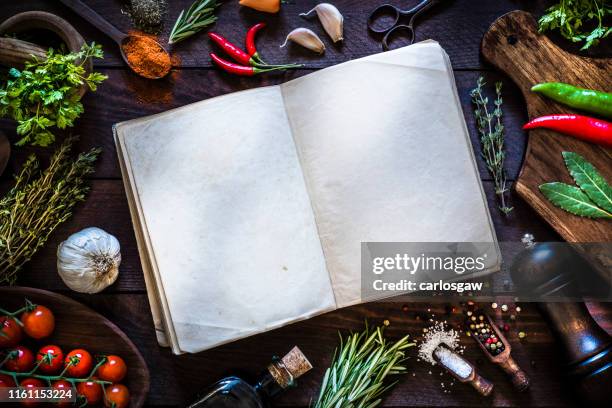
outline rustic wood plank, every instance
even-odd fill
[[[185,406],[201,388],[225,375],[239,373],[250,379],[268,363],[272,355],[283,353],[296,344],[300,345],[315,365],[315,370],[301,381],[298,390],[292,390],[278,401],[278,406],[305,407],[318,391],[321,377],[337,343],[337,330],[360,330],[366,317],[378,325],[385,319],[390,319],[389,335],[395,339],[406,333],[417,336],[426,324],[414,316],[426,314],[427,308],[454,323],[460,322],[459,316],[444,316],[444,304],[409,304],[409,313],[403,313],[399,303],[377,303],[348,308],[195,355],[175,357],[156,343],[128,209],[119,174],[110,128],[113,123],[157,112],[234,91],[283,82],[321,67],[378,52],[381,44],[365,30],[366,13],[382,2],[335,1],[346,17],[346,43],[340,49],[330,46],[324,58],[314,57],[295,46],[282,51],[277,46],[291,28],[301,25],[313,28],[329,43],[319,24],[302,20],[296,15],[319,1],[307,0],[286,4],[278,17],[239,9],[235,2],[226,2],[220,12],[220,21],[215,30],[240,43],[247,27],[263,19],[271,24],[258,41],[264,54],[272,61],[298,60],[306,62],[308,69],[276,76],[245,79],[198,67],[209,67],[208,42],[202,33],[175,48],[186,70],[175,70],[169,78],[152,83],[125,71],[114,46],[98,32],[55,1],[32,0],[28,2],[9,2],[0,8],[0,20],[20,11],[36,9],[56,12],[69,20],[86,38],[104,44],[107,58],[98,66],[111,77],[96,93],[85,97],[86,112],[74,132],[82,135],[78,150],[100,145],[104,150],[88,201],[78,207],[74,216],[54,233],[49,243],[24,270],[20,283],[64,292],[98,311],[122,328],[144,354],[151,370],[152,384],[147,404],[154,406]],[[411,349],[410,371],[384,402],[386,407],[426,406],[434,405],[453,406],[497,405],[504,406],[566,406],[578,404],[561,377],[562,370],[556,359],[557,345],[533,304],[526,304],[509,338],[517,361],[532,377],[533,385],[529,394],[516,396],[504,374],[488,363],[475,344],[464,338],[467,358],[478,364],[483,375],[495,382],[497,389],[493,398],[482,400],[471,389],[456,385],[450,395],[441,393],[439,372],[416,360]],[[502,0],[456,0],[429,15],[418,28],[418,39],[433,38],[438,40],[451,56],[466,120],[477,152],[479,142],[474,130],[468,93],[480,73],[470,69],[491,69],[481,61],[478,50],[481,38],[491,22],[502,13],[517,8],[539,12],[548,1]],[[55,272],[55,247],[72,232],[94,224],[118,236],[122,244],[123,260],[119,282],[101,294],[92,296],[69,292]],[[483,163],[478,162],[498,237],[501,241],[516,241],[527,231],[535,234],[538,240],[558,240],[558,236],[514,192],[511,200],[516,210],[506,219],[496,209],[492,184]],[[526,118],[524,102],[517,88],[502,75],[486,73],[489,82],[504,79],[509,179],[516,179],[525,147],[525,135],[519,128]],[[123,1],[84,0],[121,29],[129,29],[130,23],[120,10]],[[7,171],[0,179],[0,194],[10,185],[9,177],[28,153],[35,151],[45,157],[49,150],[17,149]],[[612,307],[608,304],[593,304],[590,311],[606,330],[612,332]],[[169,22],[192,0],[174,0],[170,2]],[[14,124],[1,119],[0,128],[14,139]],[[529,333],[526,341],[519,342],[515,334],[519,328]],[[412,2],[392,0],[393,4],[408,5]]]
[[[218,11],[219,21],[213,29],[242,46],[246,29],[259,21],[268,22],[268,29],[260,36],[259,47],[266,59],[273,62],[294,61],[303,63],[312,68],[321,68],[381,51],[381,47],[377,37],[370,35],[366,27],[367,16],[380,2],[369,2],[350,0],[337,0],[333,3],[340,9],[345,19],[345,40],[342,46],[333,46],[317,21],[308,21],[299,17],[299,13],[307,11],[317,4],[319,0],[303,0],[285,3],[279,15],[271,15],[240,7],[236,1],[225,2]],[[479,58],[479,48],[480,38],[487,28],[499,15],[518,8],[540,13],[544,1],[478,0],[457,0],[438,6],[422,19],[417,28],[417,40],[432,38],[440,42],[450,55],[455,68],[468,69],[481,68],[482,64]],[[15,1],[4,4],[0,13],[0,19],[28,10],[41,10],[55,13],[67,19],[89,41],[94,40],[104,46],[106,58],[96,64],[103,66],[124,66],[116,46],[78,16],[57,2],[38,0],[25,2]],[[208,54],[211,47],[204,34],[199,34],[171,48],[180,58],[180,65],[186,67],[202,67],[211,65]],[[300,26],[308,27],[317,32],[328,46],[325,56],[319,57],[298,47],[279,48],[288,32]],[[123,1],[85,0],[87,4],[118,28],[126,32],[133,29],[128,16],[122,13]],[[174,0],[170,2],[161,39],[165,41],[180,10],[188,7],[193,0]],[[416,2],[394,0],[389,2],[404,7],[409,7]]]
[[[95,178],[121,178],[111,128],[114,123],[160,112],[202,100],[233,92],[256,87],[278,84],[311,72],[303,70],[253,78],[240,78],[216,71],[199,69],[174,71],[168,78],[153,83],[124,70],[101,69],[109,78],[95,93],[89,92],[84,98],[85,112],[71,131],[81,137],[76,150],[85,150],[95,146],[102,146],[103,153],[96,168]],[[494,82],[502,80],[504,84],[504,107],[507,138],[506,144],[508,177],[512,180],[516,177],[521,166],[525,143],[525,134],[520,128],[526,120],[526,116],[523,99],[516,86],[510,81],[499,75],[487,72],[485,76],[490,83],[488,91],[492,91]],[[480,151],[480,142],[475,127],[469,93],[482,73],[471,71],[456,71],[455,75],[462,106],[473,144],[478,155]],[[46,157],[53,149],[14,148],[12,158],[4,178],[17,171],[23,160],[33,151]],[[0,119],[0,131],[4,131],[14,142],[16,139],[14,121]],[[491,178],[483,162],[479,159],[479,168],[481,176],[485,181]]]
[[[73,217],[55,231],[48,242],[24,269],[19,280],[19,285],[40,287],[50,290],[68,290],[56,273],[56,247],[71,234],[85,227],[97,226],[116,236],[121,243],[122,261],[118,281],[107,292],[125,292],[144,291],[145,289],[136,243],[123,186],[121,180],[93,180],[92,190],[86,202],[78,206]],[[492,182],[485,182],[484,184],[497,234],[499,240],[517,242],[526,231],[534,234],[539,241],[558,240],[558,236],[518,197],[513,194],[511,204],[516,208],[509,217],[505,217],[497,210]],[[9,182],[0,183],[0,191],[5,191]]]
[[[375,325],[387,319],[391,322],[386,332],[390,338],[396,339],[406,334],[417,337],[427,325],[427,308],[439,319],[445,319],[452,324],[459,324],[462,319],[458,312],[447,315],[445,304],[408,304],[408,312],[403,312],[401,303],[375,303],[347,308],[194,355],[172,356],[169,350],[158,347],[155,341],[146,295],[101,295],[93,296],[69,294],[74,298],[93,308],[117,324],[134,342],[146,357],[151,373],[151,390],[147,405],[183,406],[207,385],[226,375],[239,374],[250,380],[268,364],[271,357],[287,351],[294,345],[299,345],[314,365],[314,370],[299,381],[299,388],[288,392],[278,400],[277,406],[306,407],[317,392],[324,370],[329,364],[338,339],[337,330],[344,332],[361,330],[365,318]],[[517,396],[505,374],[498,368],[489,363],[471,339],[463,336],[460,343],[466,347],[465,356],[477,365],[483,376],[495,382],[496,390],[490,400],[483,399],[467,386],[456,384],[450,394],[443,394],[440,381],[449,382],[448,374],[439,375],[440,370],[417,360],[415,348],[409,350],[408,372],[385,401],[385,407],[428,406],[432,405],[453,406],[474,406],[483,404],[499,406],[569,406],[575,403],[569,387],[565,386],[561,374],[562,369],[557,357],[557,346],[534,304],[522,304],[523,309],[516,323],[512,325],[508,339],[511,343],[515,359],[532,379],[532,387],[528,393]],[[593,304],[591,310],[600,321],[612,322],[612,307]],[[518,341],[517,334],[520,329],[527,333],[526,341]],[[612,327],[608,324],[604,327],[610,332]]]

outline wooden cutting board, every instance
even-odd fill
[[[521,11],[515,11],[502,16],[494,22],[484,36],[481,46],[482,54],[486,60],[505,73],[519,86],[525,98],[530,119],[543,115],[558,113],[573,113],[571,109],[530,91],[533,85],[543,82],[563,82],[582,87],[612,92],[612,59],[590,59],[567,53],[554,44],[545,36],[538,33],[536,20],[531,14]],[[548,130],[532,130],[529,135],[524,162],[515,186],[516,191],[568,242],[585,242],[603,243],[612,241],[612,220],[593,220],[573,215],[554,206],[540,193],[538,186],[546,182],[559,181],[574,184],[565,166],[561,153],[567,151],[579,153],[594,165],[608,181],[612,183],[612,150],[591,144]],[[602,265],[612,266],[611,253],[603,245],[597,250],[590,246],[591,255]]]

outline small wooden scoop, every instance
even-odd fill
[[[132,36],[122,32],[112,25],[88,6],[79,0],[61,0],[59,1],[68,7],[80,16],[109,37],[118,45],[123,59],[130,68],[137,74],[150,79],[158,79],[163,77],[169,73],[170,69],[161,75],[153,77],[146,76],[134,69],[128,60],[123,50],[123,46]],[[167,54],[168,54],[167,50],[158,42],[156,42],[160,49]]]
[[[9,67],[23,67],[26,61],[31,60],[35,58],[42,61],[46,60],[47,52],[44,48],[32,43],[12,38],[4,37],[0,37],[0,64]]]
[[[530,380],[526,373],[522,370],[511,356],[511,346],[510,344],[489,315],[484,313],[483,311],[478,311],[473,314],[484,315],[489,327],[494,333],[497,338],[504,346],[504,350],[500,353],[494,356],[479,339],[476,332],[470,336],[478,343],[478,344],[490,361],[500,366],[510,378],[514,387],[520,392],[526,391],[530,385]]]

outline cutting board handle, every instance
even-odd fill
[[[606,72],[606,60],[600,60],[573,55],[561,49],[546,36],[538,32],[538,24],[534,17],[529,13],[522,11],[513,11],[502,16],[495,21],[484,36],[481,45],[481,51],[486,60],[505,73],[519,86],[526,100],[530,117],[546,114],[538,109],[542,104],[531,103],[533,98],[541,98],[530,91],[531,86],[543,82],[559,81],[562,77],[564,82],[586,87],[595,82],[608,83],[609,78],[605,78]],[[587,72],[591,75],[598,75],[602,78],[584,78]]]

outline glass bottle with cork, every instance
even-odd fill
[[[191,404],[188,408],[268,408],[270,400],[295,384],[295,380],[310,370],[313,367],[297,346],[281,359],[275,358],[253,386],[240,378],[231,376],[220,380],[208,388],[197,401]]]

